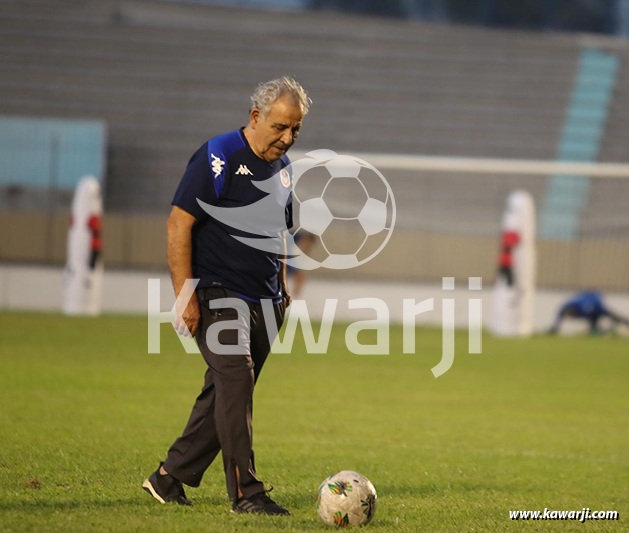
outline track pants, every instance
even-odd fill
[[[233,503],[241,496],[248,497],[264,491],[263,483],[256,477],[252,439],[252,418],[254,386],[270,350],[270,344],[275,339],[269,339],[261,304],[247,302],[250,314],[250,323],[245,330],[225,329],[218,334],[218,341],[225,346],[238,344],[238,335],[244,335],[249,347],[240,354],[221,354],[219,349],[212,351],[206,342],[206,333],[211,324],[226,320],[237,320],[238,314],[234,308],[210,309],[209,302],[214,299],[239,297],[234,293],[221,287],[197,290],[201,313],[201,322],[195,339],[208,366],[205,376],[204,386],[193,407],[192,412],[183,433],[170,448],[164,466],[166,471],[181,482],[194,487],[199,486],[204,473],[220,451],[222,452],[228,495]],[[283,322],[285,309],[283,304],[274,304],[273,309],[278,331]]]

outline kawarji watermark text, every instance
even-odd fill
[[[287,316],[283,338],[280,338],[274,317],[273,302],[266,299],[260,301],[269,339],[273,339],[271,351],[275,353],[291,353],[298,325],[301,325],[306,351],[310,354],[327,354],[339,299],[326,299],[317,338],[313,329],[306,300],[294,300]],[[355,354],[386,355],[390,353],[389,331],[390,321],[389,307],[382,299],[366,297],[348,300],[348,310],[375,310],[375,319],[355,321],[349,324],[345,332],[345,343],[348,350]],[[248,330],[250,322],[250,310],[246,302],[239,298],[221,298],[208,301],[210,309],[235,309],[234,319],[215,322],[205,329],[205,341],[212,352],[224,354],[245,354],[249,348]],[[181,317],[193,294],[199,279],[187,279],[172,309],[166,312],[160,310],[160,279],[148,279],[148,353],[160,353],[160,324],[171,323],[174,328],[177,317]],[[455,298],[445,297],[441,300],[442,348],[441,361],[431,370],[436,378],[447,372],[453,365],[455,353]],[[416,354],[415,339],[416,317],[435,310],[435,297],[418,302],[411,298],[404,298],[401,303],[403,311],[403,354]],[[468,354],[482,354],[482,298],[468,298]],[[226,329],[238,331],[238,344],[221,344],[218,339],[219,332]],[[187,334],[179,336],[186,353],[201,353],[186,327]],[[375,331],[375,343],[365,344],[359,342],[358,333],[366,330]],[[455,289],[455,278],[445,276],[442,280],[442,289],[446,294]],[[467,289],[479,292],[482,288],[482,278],[470,276]]]

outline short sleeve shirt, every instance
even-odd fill
[[[254,185],[255,181],[265,181],[281,172],[283,176],[290,176],[290,161],[286,155],[276,162],[267,162],[256,155],[250,147],[241,129],[211,139],[202,145],[191,158],[171,203],[197,218],[192,230],[192,263],[193,275],[200,280],[197,288],[221,285],[250,300],[271,299],[277,300],[281,295],[278,276],[280,265],[278,254],[254,248],[238,240],[235,236],[252,236],[222,222],[208,214],[200,202],[223,208],[234,208],[247,206],[259,201],[269,194]],[[285,209],[286,228],[292,227],[292,193],[289,193]],[[276,181],[278,187],[292,187],[290,178]]]

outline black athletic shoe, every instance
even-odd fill
[[[150,477],[143,482],[142,486],[144,490],[154,497],[158,501],[163,504],[169,502],[173,502],[181,505],[192,506],[193,504],[186,496],[181,482],[169,474],[161,475],[158,468]],[[160,463],[160,469],[161,467],[163,463]]]
[[[280,506],[271,499],[265,491],[254,495],[249,498],[240,498],[233,506],[232,511],[239,513],[247,513],[271,515],[290,515],[288,510]]]

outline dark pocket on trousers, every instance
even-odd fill
[[[210,307],[212,300],[228,298],[232,297],[225,288],[211,288],[209,289],[204,289],[202,294],[203,298],[200,302],[202,309],[202,318],[203,340],[206,340],[207,331],[211,325],[219,322],[230,321],[236,321],[239,317],[237,309],[230,307]],[[226,329],[221,329],[218,335],[218,340],[220,344],[229,345],[237,345],[239,332],[234,323],[234,328]]]

